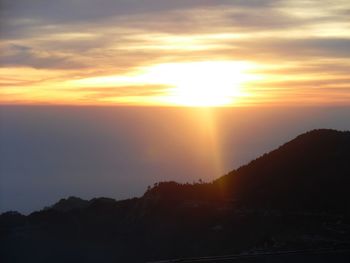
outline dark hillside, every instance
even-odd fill
[[[195,257],[236,254],[269,253],[269,255],[283,251],[297,251],[301,250],[316,251],[306,256],[298,253],[297,262],[339,262],[331,260],[336,258],[340,262],[348,262],[350,253],[346,252],[333,257],[333,251],[350,251],[350,132],[342,132],[331,130],[316,130],[301,135],[275,150],[210,183],[181,184],[174,182],[161,182],[148,189],[143,197],[120,201],[107,198],[95,198],[89,201],[74,197],[63,199],[52,206],[26,216],[11,211],[0,215],[0,253],[2,262],[141,262],[171,258]],[[328,257],[323,257],[317,252],[326,250]]]
[[[333,130],[315,130],[301,135],[277,149],[226,175],[218,179],[215,183],[221,185],[227,195],[238,198],[244,202],[248,202],[252,205],[283,208],[284,207],[299,209],[307,208],[314,209],[327,209],[344,211],[350,209],[349,203],[350,195],[348,188],[350,184],[350,132],[341,132]]]

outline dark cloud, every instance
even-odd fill
[[[237,30],[241,31],[254,30],[270,30],[268,31],[279,29],[295,27],[295,26],[303,24],[306,22],[304,19],[296,19],[295,17],[289,16],[280,10],[268,8],[260,8],[256,10],[245,10],[235,11],[227,17],[228,22],[230,26],[232,26]]]
[[[148,15],[145,21],[140,21],[146,24],[150,23],[154,21],[160,23],[165,22],[157,19],[159,14],[185,10],[224,6],[241,7],[250,9],[266,7],[275,4],[280,1],[265,0],[257,1],[252,0],[248,1],[236,0],[232,1],[226,0],[148,0],[144,1],[126,0],[105,0],[96,2],[92,0],[77,0],[73,1],[67,0],[63,1],[23,0],[19,1],[3,0],[2,3],[0,17],[1,24],[0,31],[2,36],[11,39],[38,34],[38,30],[46,30],[51,27],[58,32],[63,25],[76,26],[84,26],[100,24],[112,20],[120,18],[132,19],[133,16],[144,15]],[[180,23],[179,29],[185,30]],[[175,22],[181,22],[180,19]]]
[[[22,0],[18,1],[6,0],[2,0],[2,17],[9,18],[14,14],[24,18],[38,18],[49,21],[56,22],[60,22],[64,23],[74,21],[88,21],[102,19],[109,17],[121,15],[129,15],[147,13],[155,13],[193,8],[201,8],[214,6],[227,5],[237,6],[251,8],[255,8],[275,4],[280,1],[272,0],[196,0],[179,0],[175,1],[171,0],[103,0],[97,2],[93,0],[77,0],[73,1],[69,0],[54,1],[36,0]]]
[[[348,57],[349,42],[348,38],[314,38],[302,39],[294,37],[281,39],[279,36],[283,30],[300,28],[329,20],[337,22],[336,14],[341,19],[343,10],[348,10],[345,6],[320,17],[302,18],[289,14],[280,6],[287,1],[243,1],[183,0],[179,1],[161,0],[132,1],[128,0],[82,1],[19,1],[3,0],[0,20],[3,39],[12,39],[14,44],[25,46],[27,40],[35,41],[31,49],[23,50],[17,49],[17,53],[3,56],[1,62],[6,65],[26,65],[38,68],[74,68],[83,67],[84,63],[97,66],[127,68],[152,62],[159,58],[166,60],[181,60],[188,57],[195,58],[205,57],[209,59],[220,54],[234,58],[270,58],[282,56],[287,59],[305,56]],[[157,39],[152,39],[152,34],[179,35],[189,39],[201,34],[221,33],[242,33],[250,37],[241,40],[203,40],[201,44],[217,45],[216,50],[194,51],[177,50],[176,46],[171,50],[152,49],[148,48],[157,43]],[[62,35],[78,33],[90,34],[89,38],[79,37],[58,37]],[[266,38],[255,37],[254,33],[265,32],[277,31]],[[150,37],[146,39],[137,38],[142,34]],[[71,59],[84,55],[80,61]],[[140,46],[139,50],[132,50],[136,46]]]
[[[0,62],[2,66],[7,67],[20,66],[24,66],[41,69],[71,69],[82,68],[86,65],[77,62],[70,58],[66,56],[59,55],[53,54],[49,52],[37,51],[30,47],[16,44],[11,44],[4,48],[4,51],[0,57]]]
[[[302,59],[312,58],[335,59],[349,58],[350,54],[350,38],[323,38],[309,37],[305,38],[301,36],[300,38],[283,38],[275,37],[240,40],[231,40],[226,42],[226,48],[223,48],[221,52],[227,53],[232,57],[236,56],[238,58],[247,58],[264,59],[284,61],[298,61]]]

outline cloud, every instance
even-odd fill
[[[349,48],[350,50],[350,38],[279,38],[277,37],[273,39],[269,38],[262,38],[257,41],[237,41],[238,48],[237,52],[241,54],[251,54],[252,57],[256,56],[267,57],[281,60],[308,58],[312,57],[325,58],[348,58],[350,55]]]
[[[95,100],[113,98],[117,97],[134,96],[138,97],[157,96],[165,95],[168,87],[164,85],[138,85],[136,86],[132,86],[110,87],[99,87],[79,88],[65,89],[66,92],[80,92],[84,94],[83,98],[89,100],[93,99]]]
[[[70,58],[64,55],[58,55],[54,53],[42,51],[35,50],[31,47],[15,44],[11,44],[6,46],[0,58],[1,64],[4,67],[22,66],[20,67],[26,66],[39,69],[71,69],[82,68],[86,65],[76,62],[73,58]]]
[[[179,0],[175,1],[171,0],[102,0],[98,2],[91,0],[65,0],[50,2],[43,0],[20,0],[18,1],[4,0],[1,2],[2,8],[2,14],[5,18],[9,18],[14,14],[18,15],[22,18],[38,18],[49,21],[66,23],[84,21],[88,21],[123,15],[130,15],[150,13],[157,13],[178,10],[185,10],[193,8],[202,8],[214,6],[229,5],[250,8],[256,8],[274,5],[280,1],[276,0]]]
[[[106,25],[112,21],[123,20],[132,20],[136,17],[147,27],[148,24],[165,22],[161,15],[165,13],[165,17],[174,18],[184,11],[193,10],[199,10],[209,8],[217,8],[222,6],[246,8],[251,10],[264,8],[274,5],[280,1],[264,0],[257,1],[253,0],[246,1],[240,0],[179,0],[175,1],[171,0],[105,0],[96,2],[92,0],[77,0],[73,1],[69,0],[60,1],[26,0],[15,1],[7,0],[3,0],[1,3],[0,21],[2,25],[0,29],[2,37],[10,39],[17,39],[26,36],[39,35],[38,30],[46,32],[52,29],[57,32],[63,29],[67,26],[72,27],[82,27],[98,25]],[[185,30],[180,20],[174,20],[170,30],[174,25],[179,24],[178,29]],[[172,17],[171,13],[178,13]],[[118,26],[117,23],[112,26]],[[144,16],[145,20],[141,21]]]
[[[63,1],[22,0],[16,1],[2,0],[0,11],[0,21],[1,47],[0,63],[2,67],[21,67],[57,71],[55,86],[68,80],[112,75],[119,76],[136,74],[141,68],[163,63],[226,60],[242,60],[262,65],[254,71],[272,78],[285,75],[297,79],[301,76],[313,78],[319,74],[329,74],[334,83],[343,82],[344,76],[348,73],[350,41],[350,22],[348,18],[350,3],[344,0],[325,1],[322,5],[313,0],[283,0],[279,1],[267,0],[142,0],[107,0],[101,1],[85,0]],[[146,94],[127,86],[130,94],[113,89],[109,90],[79,91],[83,95],[98,98],[118,96],[152,96],[147,93],[152,87],[145,87]],[[3,81],[8,88],[16,86],[15,82]],[[302,83],[293,83],[300,88]],[[329,83],[318,84],[330,87]],[[273,65],[284,66],[278,68]]]

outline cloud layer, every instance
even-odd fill
[[[1,52],[0,58],[1,98],[1,103],[44,103],[97,104],[117,97],[121,98],[131,96],[147,99],[165,93],[168,87],[157,85],[126,85],[120,88],[120,83],[114,88],[92,87],[76,86],[66,86],[72,80],[103,76],[121,76],[133,74],[142,68],[164,63],[226,60],[251,62],[259,65],[254,72],[264,77],[259,81],[245,84],[246,91],[252,95],[245,103],[295,103],[300,102],[311,103],[348,103],[350,88],[348,73],[350,66],[350,2],[345,0],[324,1],[308,0],[263,1],[185,0],[178,1],[166,0],[153,0],[139,1],[135,0],[71,1],[17,1],[3,0],[1,4],[0,18]],[[304,94],[305,100],[301,100]]]

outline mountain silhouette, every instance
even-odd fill
[[[281,207],[286,205],[290,208],[297,209],[305,208],[316,209],[327,209],[343,211],[350,208],[347,202],[350,197],[350,193],[347,188],[350,184],[350,132],[340,132],[332,130],[315,130],[299,136],[295,139],[287,143],[279,148],[220,178],[215,183],[223,185],[228,195],[239,197],[243,202],[249,202],[253,205],[268,207]]]
[[[341,248],[342,253],[329,257],[314,253],[313,257],[299,256],[295,261],[302,262],[348,262],[350,243],[350,133],[323,129],[308,132],[283,145],[277,149],[209,183],[182,184],[174,182],[160,182],[149,188],[142,197],[119,201],[107,198],[95,198],[89,201],[74,197],[63,199],[52,206],[26,216],[13,211],[0,215],[0,244],[3,262],[142,262],[173,258],[197,257],[259,252],[270,253],[305,250],[320,251],[325,248],[337,251]],[[275,261],[287,262],[288,256]],[[231,262],[252,262],[243,260]]]

